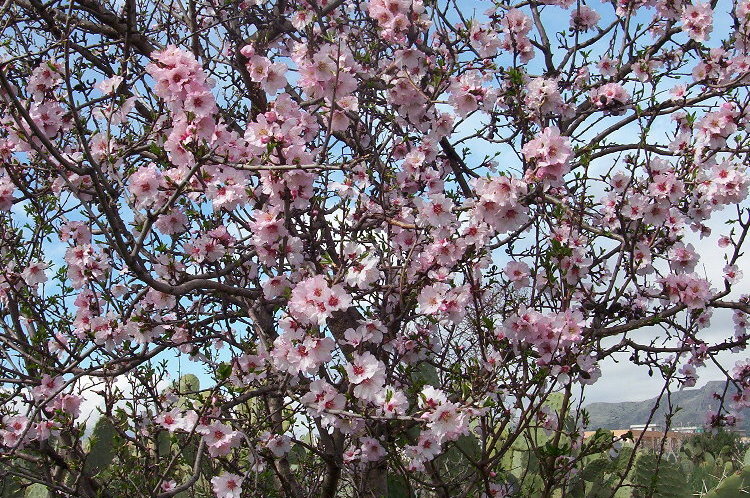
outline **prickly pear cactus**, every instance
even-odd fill
[[[705,494],[703,498],[735,498],[745,496],[750,493],[750,466],[746,466],[738,472],[729,476],[724,479],[714,488]]]
[[[580,478],[585,481],[594,482],[602,479],[605,473],[610,469],[611,463],[609,459],[605,458],[597,458],[586,465],[579,474]]]
[[[159,431],[157,438],[157,454],[161,457],[167,456],[170,454],[171,444],[171,437],[167,431]]]
[[[179,391],[183,393],[186,392],[194,392],[200,390],[200,381],[197,376],[191,374],[187,374],[180,377],[178,384]]]
[[[648,497],[671,498],[683,498],[692,495],[686,480],[682,474],[678,465],[663,458],[659,463],[656,453],[644,452],[638,455],[632,473],[632,480],[635,487],[633,493],[633,498]],[[658,473],[656,471],[658,462]]]
[[[48,490],[43,484],[36,483],[27,487],[24,493],[24,498],[49,498],[50,494]]]
[[[116,432],[114,426],[106,417],[101,417],[95,426],[89,441],[89,450],[84,463],[84,470],[89,474],[94,475],[100,472],[111,464],[115,456],[115,440]]]
[[[22,486],[15,477],[8,476],[4,476],[0,481],[0,498],[22,498],[24,495],[24,491]]]

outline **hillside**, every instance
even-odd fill
[[[645,424],[656,401],[656,397],[648,400],[636,402],[604,403],[592,403],[584,407],[590,415],[589,428],[626,429],[632,425]],[[721,381],[713,381],[698,389],[687,389],[672,393],[671,397],[673,406],[682,408],[675,413],[672,419],[672,427],[689,426],[702,426],[705,422],[706,413],[711,409],[716,409],[720,402],[713,397],[714,392],[722,393],[725,383]],[[664,426],[665,424],[664,415],[667,410],[667,401],[665,396],[656,412],[652,422]],[[740,427],[746,430],[750,429],[750,421],[747,417],[740,421]]]

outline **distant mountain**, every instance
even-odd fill
[[[722,393],[724,389],[725,383],[721,381],[712,381],[698,389],[686,389],[672,393],[671,398],[673,409],[680,408],[672,417],[671,427],[704,426],[707,412],[718,408],[720,402],[712,395],[717,392]],[[590,422],[588,428],[592,430],[597,428],[610,429],[627,429],[632,425],[641,425],[646,423],[650,413],[656,402],[656,397],[648,400],[637,402],[599,403],[591,403],[583,408],[589,413]],[[665,424],[664,414],[669,410],[666,395],[662,399],[651,423],[659,425],[663,428]],[[750,430],[750,409],[739,423],[739,428]],[[729,390],[725,401],[731,404],[731,395],[735,393]]]

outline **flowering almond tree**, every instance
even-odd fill
[[[615,354],[664,378],[664,391],[694,385],[704,364],[717,363],[730,382],[711,424],[732,425],[736,409],[750,405],[750,363],[719,362],[718,353],[745,349],[750,305],[740,286],[750,212],[744,204],[748,193],[750,3],[671,0],[473,2],[453,0],[185,0],[6,0],[1,3],[0,104],[0,470],[3,492],[86,497],[194,496],[383,497],[583,496],[589,489],[587,462],[620,444],[604,433],[584,440],[587,416],[580,408],[582,388],[601,380],[601,363]],[[633,485],[621,473],[610,483],[611,491]],[[709,328],[712,315],[735,328]]]

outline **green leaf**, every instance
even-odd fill
[[[225,362],[220,364],[217,368],[217,374],[218,380],[226,380],[230,376],[232,372],[232,368],[231,364]]]

